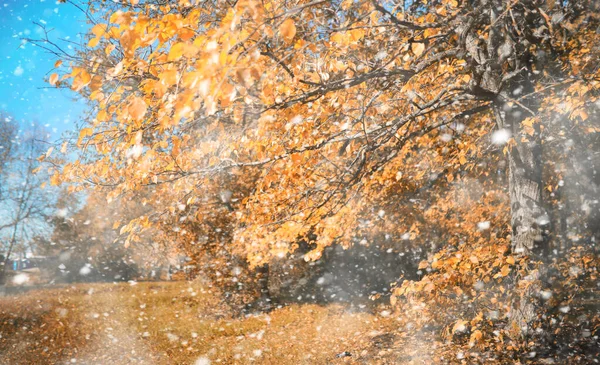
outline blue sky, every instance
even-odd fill
[[[71,47],[64,39],[78,43],[88,27],[83,13],[70,3],[59,3],[55,0],[0,0],[0,110],[6,112],[22,122],[36,121],[48,127],[54,138],[58,138],[65,131],[72,130],[85,109],[85,104],[76,100],[77,96],[68,90],[53,89],[43,80],[49,76],[57,57],[36,46],[23,42],[22,38],[43,38],[43,31],[32,22],[43,23],[47,30],[53,29],[49,34],[49,38],[67,48]]]

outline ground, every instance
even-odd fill
[[[291,364],[386,363],[426,364],[437,363],[433,353],[435,344],[417,336],[403,336],[398,329],[397,315],[384,307],[365,309],[336,305],[319,306],[313,304],[293,305],[254,315],[235,314],[220,302],[219,296],[195,282],[160,283],[80,284],[60,288],[34,291],[14,297],[0,298],[0,364],[7,364],[242,364],[249,363],[272,364]]]

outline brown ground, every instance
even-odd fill
[[[210,364],[339,364],[343,363],[366,364],[433,364],[441,361],[433,356],[434,342],[413,336],[403,337],[395,317],[383,308],[378,309],[379,313],[353,312],[340,305],[319,306],[310,304],[289,306],[264,314],[245,317],[233,316],[220,304],[217,296],[203,289],[198,283],[174,282],[170,283],[106,284],[81,284],[54,290],[39,290],[13,297],[0,298],[0,364]],[[351,356],[335,357],[346,350]]]

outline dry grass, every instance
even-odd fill
[[[402,363],[428,364],[436,362],[431,353],[433,349],[414,338],[402,338],[397,330],[398,324],[392,316],[363,313],[353,313],[341,306],[294,305],[263,314],[242,318],[236,317],[220,304],[217,296],[203,289],[198,283],[176,282],[172,283],[108,284],[84,284],[52,290],[42,290],[0,300],[0,364],[7,364],[193,364],[200,359],[210,359],[211,364],[238,364],[249,363],[272,364]],[[337,359],[336,355],[347,350],[352,356]]]

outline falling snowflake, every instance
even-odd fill
[[[20,65],[16,67],[13,73],[16,76],[22,76],[24,72],[24,70]]]
[[[502,145],[506,144],[509,140],[511,135],[509,131],[505,129],[499,129],[492,134],[492,136],[491,140],[493,144],[498,145]]]

